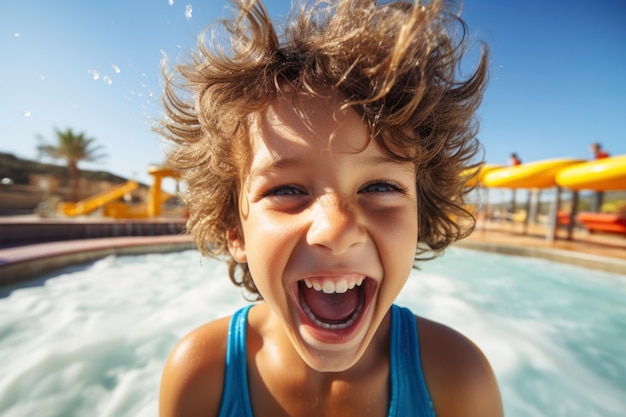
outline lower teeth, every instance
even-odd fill
[[[321,321],[312,311],[302,296],[300,296],[300,300],[302,308],[309,318],[313,321],[315,325],[321,328],[331,330],[340,330],[345,329],[349,327],[357,320],[361,313],[363,309],[363,304],[361,300],[355,310],[347,321],[342,323],[329,323]]]

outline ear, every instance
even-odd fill
[[[244,239],[242,237],[240,232],[238,228],[235,228],[228,231],[226,234],[227,243],[229,251],[235,261],[239,263],[243,263],[247,262],[247,258]]]

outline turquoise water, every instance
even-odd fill
[[[0,416],[11,417],[30,415],[55,417],[86,416],[145,417],[158,415],[158,385],[164,361],[176,341],[193,328],[209,320],[229,314],[246,303],[237,289],[228,282],[225,266],[218,262],[202,259],[195,250],[164,255],[110,257],[88,265],[69,269],[42,279],[27,286],[0,291]],[[420,314],[447,324],[461,331],[479,345],[491,362],[500,384],[507,417],[537,416],[602,417],[623,416],[626,406],[626,276],[589,270],[535,259],[512,257],[453,248],[440,259],[422,264],[421,271],[415,271],[397,301]]]

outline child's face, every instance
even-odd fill
[[[361,358],[411,271],[416,250],[418,229],[415,166],[411,163],[394,161],[370,139],[367,127],[353,110],[337,111],[338,102],[334,100],[308,99],[305,106],[310,128],[297,115],[290,100],[282,99],[272,105],[251,128],[251,151],[249,173],[243,178],[240,199],[241,232],[229,234],[229,248],[237,262],[247,262],[257,288],[275,315],[296,351],[309,366],[320,371],[339,371],[348,369]]]

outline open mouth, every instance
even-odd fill
[[[353,325],[360,317],[366,304],[366,286],[368,279],[363,276],[352,276],[339,279],[305,279],[298,282],[300,304],[303,311],[316,327],[327,330],[344,330]]]

